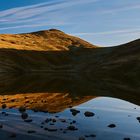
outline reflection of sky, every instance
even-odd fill
[[[126,42],[134,39],[139,38],[140,32],[140,20],[139,16],[140,10],[140,0],[129,0],[125,1],[119,0],[77,0],[35,0],[25,0],[21,1],[17,0],[0,0],[0,33],[13,33],[28,32],[47,29],[50,28],[57,28],[63,30],[64,32],[76,35],[94,44],[101,45],[114,45]]]
[[[69,109],[66,109],[65,111],[57,113],[52,113],[54,114],[48,113],[38,112],[36,113],[32,111],[27,111],[28,115],[29,115],[29,119],[33,119],[33,123],[25,123],[21,118],[19,112],[11,109],[9,110],[2,110],[8,112],[9,116],[0,115],[0,124],[1,122],[5,126],[5,130],[7,130],[7,128],[10,133],[13,130],[17,132],[15,133],[19,136],[20,133],[24,135],[30,137],[29,136],[35,136],[35,138],[40,137],[44,138],[48,138],[52,140],[57,140],[61,139],[66,140],[70,139],[75,140],[79,139],[79,137],[87,135],[95,134],[97,140],[122,140],[125,138],[130,138],[133,140],[139,140],[140,138],[140,124],[136,118],[140,115],[140,107],[125,101],[113,98],[102,97],[98,97],[85,103],[75,107],[74,108],[81,111],[75,116],[73,116]],[[44,128],[40,128],[40,125],[42,121],[47,119],[45,118],[54,118],[57,120],[55,124],[55,125],[44,124],[43,126],[46,127],[53,127],[58,129],[58,131],[54,132],[52,132],[44,131]],[[76,131],[66,131],[66,133],[63,133],[63,131],[60,131],[60,128],[66,129],[70,124],[74,119],[77,122],[71,125],[75,125],[74,126],[79,129]],[[84,113],[86,112],[84,111],[90,111],[96,114],[92,117],[85,117]],[[31,135],[26,133],[29,128],[32,130],[36,130],[38,132]],[[113,123],[117,126],[114,128],[109,128],[108,125]],[[65,118],[66,122],[67,123],[62,123],[60,120]],[[87,139],[91,140],[94,138],[90,137]],[[55,117],[55,116],[60,116],[56,118]],[[1,139],[3,135],[1,135]],[[133,108],[136,107],[136,109]]]
[[[89,108],[87,107],[91,108],[95,108],[106,109],[117,109],[121,110],[121,108],[124,112],[124,108],[126,110],[132,110],[130,109],[134,110],[134,108],[135,108],[139,109],[140,112],[140,108],[140,107],[136,105],[126,101],[124,101],[120,99],[108,97],[98,97],[96,98],[91,100],[87,102],[80,105],[81,109],[82,107],[86,108],[84,107]]]

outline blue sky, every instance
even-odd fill
[[[46,30],[52,28],[56,28],[61,30],[69,34],[75,35],[88,41],[94,44],[101,46],[109,46],[121,44],[138,38],[140,37],[140,0],[0,0],[0,33],[19,33],[36,31],[41,30]]]

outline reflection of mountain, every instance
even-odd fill
[[[67,35],[60,31],[54,30],[48,31],[43,31],[30,34],[12,35],[0,35],[0,68],[1,76],[0,89],[1,93],[7,94],[16,93],[36,93],[34,92],[42,93],[46,92],[51,93],[69,93],[72,95],[79,95],[77,96],[85,95],[110,96],[120,98],[139,104],[140,80],[139,82],[140,72],[140,40],[138,40],[122,45],[115,47],[104,48],[102,47],[96,47],[78,38]],[[35,42],[31,42],[32,39]]]
[[[47,111],[52,113],[57,112],[63,111],[65,109],[69,108],[71,106],[75,106],[83,103],[89,100],[94,98],[93,96],[89,96],[73,97],[69,94],[55,93],[48,94],[50,93],[35,93],[37,94],[28,93],[30,94],[26,93],[28,94],[22,94],[10,95],[0,96],[0,102],[3,103],[4,103],[8,106],[6,107],[13,108],[11,107],[18,108],[22,106],[24,106],[28,109],[31,109],[39,111]]]
[[[77,98],[82,98],[86,96],[96,97],[97,96],[107,96],[112,97],[119,98],[132,102],[136,104],[140,104],[139,93],[134,92],[133,95],[131,91],[127,92],[119,88],[115,91],[115,86],[114,84],[114,89],[108,85],[105,81],[100,81],[100,79],[95,79],[91,80],[91,79],[85,76],[76,76],[67,74],[60,73],[62,74],[37,74],[33,73],[35,74],[21,74],[23,75],[15,74],[1,74],[0,77],[1,81],[0,82],[0,94],[4,95],[7,94],[11,95],[18,94],[22,94],[27,93],[25,94],[34,93],[46,93],[50,94],[54,93],[67,94],[73,99]]]

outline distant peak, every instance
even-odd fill
[[[45,34],[50,32],[51,34],[51,32],[54,33],[65,33],[63,31],[56,29],[51,29],[47,30],[42,30],[34,32],[32,32],[30,33],[37,34]]]
[[[49,29],[48,31],[52,31],[61,32],[63,31],[56,29],[51,28],[53,29]]]

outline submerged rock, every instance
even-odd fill
[[[132,140],[129,138],[124,138],[124,140]]]
[[[84,114],[86,117],[91,117],[95,115],[93,112],[86,111]]]
[[[23,121],[27,122],[32,122],[34,120],[30,119],[28,119]]]
[[[14,134],[13,132],[10,136],[11,138],[15,138],[16,136],[15,132]]]
[[[79,140],[85,140],[85,138],[83,137],[79,137]]]
[[[36,131],[34,130],[28,130],[27,133],[36,133]]]
[[[73,116],[76,116],[79,112],[80,114],[80,111],[75,109],[70,109],[70,111],[71,111]]]
[[[24,120],[28,118],[28,114],[26,113],[22,113],[22,115],[21,116],[23,120],[24,118]]]
[[[6,104],[2,104],[2,109],[4,109],[8,106]]]
[[[78,130],[75,126],[71,125],[67,127],[67,129],[72,131],[77,130]]]
[[[21,112],[21,113],[26,111],[26,108],[22,106],[20,107],[19,108],[19,112]]]
[[[115,124],[111,124],[109,125],[108,126],[108,127],[113,128],[117,127],[116,126]]]
[[[0,124],[0,128],[3,128],[3,126],[4,125]]]

